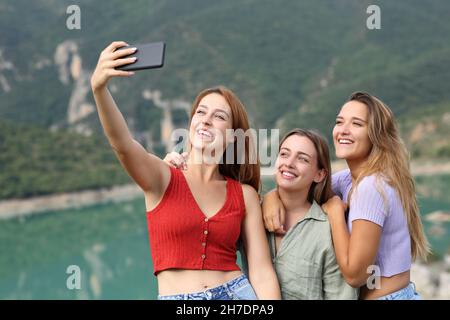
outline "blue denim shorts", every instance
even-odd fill
[[[247,277],[244,274],[223,284],[219,286],[212,288],[206,290],[201,292],[189,293],[172,295],[168,295],[162,296],[158,295],[158,300],[256,300],[258,299]]]
[[[406,287],[388,295],[380,297],[376,300],[422,300],[421,296],[416,292],[414,283],[410,282],[410,284]]]

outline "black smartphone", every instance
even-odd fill
[[[114,68],[118,70],[129,71],[133,71],[146,69],[161,68],[164,64],[165,46],[165,42],[156,42],[154,43],[142,44],[126,46],[122,47],[116,50],[121,50],[129,48],[136,47],[137,51],[130,55],[122,57],[121,59],[132,57],[136,57],[137,59],[135,62],[128,64],[116,68]]]

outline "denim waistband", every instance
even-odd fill
[[[201,295],[214,296],[219,294],[225,290],[233,291],[249,283],[246,275],[244,274],[243,274],[221,285],[201,291],[195,292],[178,294],[165,296],[165,297],[172,296],[183,296],[183,299],[187,300],[190,295]],[[158,299],[162,297],[164,297],[159,295],[158,294]]]
[[[410,282],[409,285],[404,288],[392,293],[378,298],[378,300],[414,300],[421,299],[419,294],[416,291],[415,284],[412,282]]]

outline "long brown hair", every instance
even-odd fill
[[[325,178],[319,183],[313,182],[309,190],[307,200],[311,203],[315,200],[320,206],[333,196],[331,185],[331,167],[328,143],[322,135],[313,130],[309,130],[296,128],[288,132],[280,141],[279,150],[280,151],[282,145],[287,138],[293,135],[303,136],[309,139],[314,145],[317,155],[317,166],[319,170],[323,169],[326,173]]]
[[[252,136],[245,136],[244,152],[245,159],[241,165],[239,162],[238,157],[243,155],[238,154],[238,147],[236,141],[232,143],[234,146],[228,146],[227,149],[231,147],[234,148],[233,159],[232,163],[227,163],[226,158],[227,151],[225,150],[222,157],[223,161],[219,165],[219,172],[223,175],[239,181],[241,183],[248,184],[254,188],[258,193],[260,189],[260,163],[259,158],[256,153],[255,145]],[[202,90],[195,99],[192,108],[189,121],[190,124],[198,106],[202,98],[212,93],[216,93],[222,96],[227,102],[231,109],[232,127],[233,130],[241,129],[245,132],[250,129],[247,113],[245,107],[235,94],[229,89],[223,86],[218,86]],[[253,162],[249,160],[253,158]]]
[[[419,210],[415,193],[415,184],[409,166],[409,154],[400,136],[394,116],[390,108],[379,99],[365,92],[355,92],[350,97],[348,101],[357,101],[366,105],[368,109],[368,135],[372,144],[372,148],[367,160],[355,182],[355,187],[364,177],[375,174],[379,174],[385,178],[387,183],[391,185],[397,192],[401,200],[405,213],[411,239],[411,251],[413,258],[422,257],[425,261],[430,249],[428,242],[424,233]]]

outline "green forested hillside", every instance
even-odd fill
[[[114,155],[107,147],[105,140],[99,137],[91,138],[81,137],[75,133],[63,132],[53,133],[46,129],[37,127],[13,124],[1,121],[0,130],[0,162],[1,166],[0,177],[0,199],[16,197],[27,197],[59,192],[101,188],[108,185],[130,183],[130,179],[120,167]]]
[[[67,121],[68,104],[76,83],[72,78],[66,84],[61,82],[54,55],[58,45],[69,40],[77,44],[84,74],[93,71],[100,51],[113,40],[124,40],[130,43],[140,43],[163,40],[168,44],[164,69],[141,72],[131,79],[116,79],[111,83],[117,87],[114,96],[125,116],[135,119],[134,129],[138,131],[151,130],[154,139],[159,139],[161,110],[151,106],[142,96],[142,90],[160,90],[163,99],[191,101],[202,88],[222,83],[236,91],[248,108],[253,128],[302,127],[316,128],[329,136],[338,109],[352,91],[365,90],[379,96],[391,106],[401,123],[402,133],[414,157],[432,157],[449,158],[448,117],[450,110],[450,25],[447,21],[450,4],[447,0],[426,1],[412,0],[391,1],[329,0],[316,1],[284,0],[244,0],[216,1],[196,0],[76,1],[81,10],[81,30],[67,30],[66,25],[66,9],[73,1],[42,0],[32,1],[2,1],[0,5],[0,74],[8,83],[10,90],[0,86],[1,143],[4,148],[8,140],[7,154],[0,156],[1,176],[18,177],[18,181],[36,181],[29,190],[43,190],[41,193],[101,186],[129,180],[120,171],[106,142],[95,112],[81,121],[95,133],[90,137],[65,132],[73,127]],[[68,183],[52,185],[49,172],[33,166],[26,171],[6,161],[26,163],[25,154],[13,152],[10,142],[51,149],[45,162],[51,169],[63,161]],[[381,30],[367,30],[366,25],[368,4],[378,4],[381,9]],[[2,181],[2,197],[32,195],[9,178]],[[95,162],[99,172],[113,171],[117,178],[89,175],[89,170],[78,170],[77,166],[88,165],[88,158]],[[71,156],[70,150],[60,151],[79,140],[85,145],[76,161]],[[47,129],[53,126],[61,128],[54,138],[61,139],[61,148],[54,149]],[[103,168],[103,162],[91,159],[101,154],[111,156],[111,167]],[[39,127],[42,133],[30,140],[29,125]],[[178,112],[174,116],[181,125],[187,118]],[[88,94],[85,101],[92,103],[92,96]],[[425,117],[430,124],[422,128]],[[58,158],[60,153],[65,154],[64,159]]]

